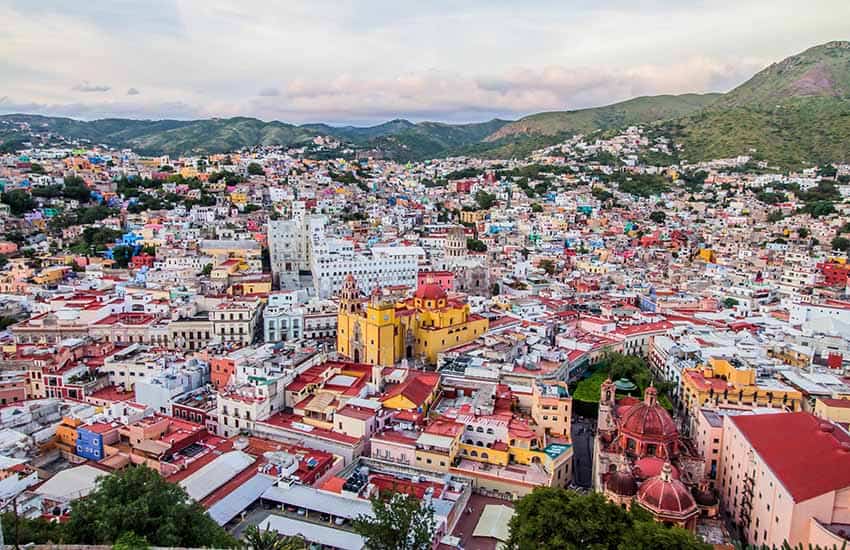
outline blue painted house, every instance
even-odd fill
[[[81,457],[94,461],[98,461],[104,458],[104,447],[102,434],[87,427],[82,426],[77,429],[76,454]]]

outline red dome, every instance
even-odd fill
[[[641,402],[628,408],[623,415],[620,425],[621,432],[636,438],[667,439],[678,437],[678,431],[669,413],[661,406],[656,403]]]
[[[674,479],[671,473],[672,469],[668,462],[664,467],[661,474],[646,481],[640,486],[637,497],[639,504],[658,516],[680,518],[686,518],[697,512],[697,506],[691,493],[681,481]]]
[[[637,485],[635,479],[631,474],[625,471],[616,471],[609,474],[608,478],[605,484],[605,489],[619,496],[634,496],[637,492]]]
[[[648,479],[660,475],[665,464],[663,459],[652,456],[647,456],[636,461],[634,465],[635,473],[639,479]],[[678,471],[675,467],[671,466],[671,476],[675,479],[679,479],[680,475]]]
[[[415,293],[415,298],[426,300],[433,300],[435,301],[447,298],[446,292],[437,284],[431,283],[427,283],[418,287]]]

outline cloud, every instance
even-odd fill
[[[92,84],[87,81],[84,81],[73,86],[72,90],[81,92],[92,93],[99,93],[108,92],[112,87],[108,85],[98,84]]]
[[[131,96],[139,95],[141,92],[136,88],[132,87],[127,90],[126,95]]]
[[[46,103],[19,101],[7,97],[0,101],[0,114],[24,113],[76,118],[86,120],[105,118],[162,119],[177,119],[181,120],[207,118],[213,116],[209,112],[199,109],[196,104],[182,101],[151,102],[139,103],[132,101],[125,102],[119,101],[55,103]]]
[[[244,115],[295,122],[361,123],[396,117],[463,122],[493,117],[512,118],[533,112],[598,106],[639,95],[727,90],[749,78],[758,68],[815,45],[845,35],[850,3],[845,0],[821,0],[801,11],[798,0],[648,0],[642,4],[620,0],[535,0],[518,7],[514,0],[479,0],[456,6],[447,0],[413,4],[396,0],[323,0],[280,2],[257,0],[152,0],[148,3],[95,0],[70,6],[62,0],[0,0],[0,14],[7,36],[0,44],[0,70],[7,107],[12,101],[78,117],[142,115],[148,118]],[[107,74],[109,84],[79,80]],[[211,60],[228,71],[202,71]],[[137,98],[130,90],[145,90]]]
[[[394,78],[374,79],[345,74],[329,79],[292,78],[281,90],[280,97],[273,102],[259,96],[243,107],[258,116],[299,122],[321,120],[370,122],[401,116],[417,120],[468,121],[497,116],[513,118],[540,111],[579,109],[604,105],[643,95],[672,94],[729,90],[749,77],[766,63],[760,60],[724,61],[695,56],[682,62],[668,65],[646,65],[624,69],[597,67],[520,67],[496,74],[476,76],[440,71],[427,71],[400,75]]]

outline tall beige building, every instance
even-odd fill
[[[850,436],[840,428],[807,412],[724,416],[721,458],[718,483],[722,509],[729,514],[747,543],[758,546],[779,547],[786,541],[795,547],[800,544],[807,548],[809,544],[825,548],[839,548],[850,539]]]

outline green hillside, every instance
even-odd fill
[[[338,139],[357,144],[365,144],[374,139],[403,132],[415,126],[412,122],[402,119],[396,119],[377,125],[369,127],[349,126],[333,126],[326,124],[306,124],[301,127],[315,132],[319,134],[332,136]]]
[[[850,42],[830,42],[773,64],[705,109],[664,125],[684,149],[682,157],[691,161],[706,160],[749,154],[785,167],[796,167],[829,162],[850,162]]]
[[[656,121],[675,118],[700,110],[711,104],[719,98],[721,94],[687,94],[675,95],[645,96],[606,106],[572,111],[540,113],[528,116],[506,125],[488,137],[487,141],[497,141],[513,135],[541,134],[546,135],[588,133],[598,130],[627,127],[631,125],[652,123]]]
[[[507,121],[496,119],[482,123],[453,125],[449,124],[430,122],[422,122],[396,133],[383,135],[370,140],[366,144],[370,147],[382,150],[390,157],[400,161],[419,160],[449,156],[460,153],[467,147],[477,144],[507,123]]]
[[[131,147],[143,154],[167,154],[214,153],[232,151],[247,147],[266,145],[292,146],[301,144],[318,135],[330,135],[359,147],[381,149],[387,156],[404,161],[444,156],[453,151],[480,141],[503,126],[507,121],[497,120],[481,123],[456,125],[430,122],[415,123],[399,119],[371,127],[337,127],[324,124],[293,125],[275,121],[269,122],[243,117],[186,121],[167,120],[155,121],[123,119],[104,119],[87,122],[68,118],[33,115],[3,115],[0,120],[28,123],[35,133],[52,132],[73,140],[81,140],[118,147]]]
[[[187,125],[160,132],[153,132],[128,139],[127,144],[143,153],[161,152],[171,154],[200,153],[217,153],[231,151],[246,147],[272,145],[288,146],[303,143],[313,138],[316,134],[309,130],[292,125],[279,122],[264,122],[257,119],[239,118],[200,120]]]
[[[850,98],[850,42],[842,42],[836,41],[817,46],[773,64],[758,73],[746,82],[723,96],[715,107],[722,108],[742,106],[772,108],[786,100],[806,97],[831,98]]]
[[[850,100],[812,97],[789,99],[772,109],[753,107],[737,107],[712,109],[666,124],[665,129],[677,143],[684,145],[681,157],[692,162],[748,154],[784,167],[795,167],[832,162],[850,162]]]

